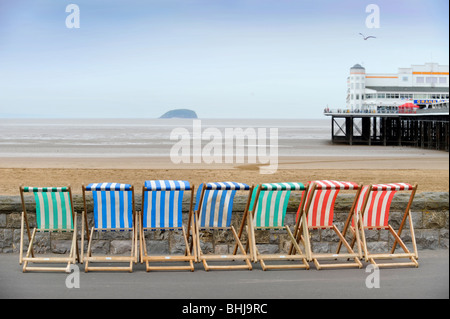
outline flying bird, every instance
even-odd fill
[[[358,33],[365,39],[363,40],[366,40],[370,38],[377,38],[374,36],[367,36],[367,37],[362,34],[362,33]]]

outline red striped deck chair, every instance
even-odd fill
[[[83,254],[83,261],[85,264],[85,272],[92,271],[133,271],[133,263],[137,263],[138,254],[137,251],[137,244],[138,240],[136,222],[136,215],[134,207],[134,189],[132,185],[116,183],[92,183],[86,186],[82,186],[83,199],[84,205],[84,212],[82,216],[82,234],[81,243],[84,248],[84,239],[85,231],[88,242],[86,255]],[[126,255],[119,254],[92,255],[94,235],[95,233],[99,237],[104,233],[108,233],[108,236],[113,236],[125,241],[130,241],[130,245],[131,255]],[[87,214],[87,200],[88,194],[92,195],[93,205],[94,225],[89,229]],[[128,264],[128,266],[114,266],[110,265],[102,266],[93,266],[89,263],[118,264]]]
[[[361,233],[361,243],[363,248],[365,260],[379,267],[406,266],[411,266],[418,267],[419,265],[417,261],[418,255],[412,218],[410,210],[417,188],[417,183],[413,186],[405,183],[394,183],[390,184],[386,184],[368,185],[363,188],[358,200],[356,209],[359,214],[356,219],[358,228]],[[394,242],[389,253],[370,253],[364,232],[367,230],[387,230],[394,237]],[[401,223],[397,232],[394,229],[389,223],[389,217],[391,205],[395,194],[399,192],[410,192],[410,197],[405,209]],[[407,220],[409,223],[410,233],[413,250],[413,253],[409,250],[401,238],[402,231],[405,226]],[[395,259],[397,258],[410,259],[410,262],[398,262],[376,263],[375,259]],[[403,253],[395,253],[397,244],[403,249]],[[355,219],[352,220],[352,228],[355,229]]]
[[[357,254],[353,249],[345,238],[345,232],[341,233],[336,225],[334,218],[334,210],[337,197],[340,192],[345,191],[355,193],[352,208],[350,209],[348,221],[351,219],[352,214],[355,214],[354,208],[362,186],[352,182],[347,182],[327,180],[314,181],[309,183],[310,186],[308,192],[304,193],[302,203],[300,206],[304,205],[304,212],[307,216],[307,225],[310,232],[314,230],[333,230],[339,239],[339,243],[336,253],[322,253],[314,252],[311,244],[310,248],[312,261],[313,260],[317,270],[324,268],[362,267],[360,260],[363,257],[359,245]],[[348,253],[340,253],[341,244],[346,247]],[[342,258],[348,259],[343,263],[337,260]],[[359,234],[356,234],[356,239],[359,244],[360,241]],[[328,263],[319,263],[319,260],[328,260]],[[300,213],[301,207],[299,207],[299,212],[296,219],[300,218]],[[298,233],[294,235],[298,237]]]
[[[213,270],[247,269],[252,270],[251,259],[251,255],[247,253],[245,248],[240,240],[245,226],[246,217],[248,213],[248,206],[250,201],[253,188],[246,184],[233,182],[217,182],[215,183],[204,183],[200,185],[196,195],[195,218],[197,245],[197,260],[202,263],[206,271]],[[224,240],[223,244],[226,245],[226,251],[217,251],[210,253],[203,253],[201,239],[207,232],[222,232]],[[239,233],[237,233],[232,223],[234,201],[237,191],[244,194],[248,193],[247,202],[244,210]],[[226,236],[231,232],[234,242],[234,250],[231,254],[229,243],[231,240]],[[245,264],[240,263],[236,264],[235,261],[245,262]],[[239,248],[240,254],[237,253]],[[216,264],[220,261],[220,265]],[[210,263],[215,262],[215,264]]]
[[[194,185],[190,185],[189,181],[167,180],[153,180],[151,181],[146,181],[143,187],[142,200],[142,208],[140,216],[140,249],[141,263],[146,262],[146,271],[159,270],[187,270],[194,271],[195,252],[196,246],[195,239],[195,230],[193,226],[193,199]],[[145,231],[154,232],[159,231],[163,232],[176,231],[181,231],[184,239],[185,247],[184,255],[178,254],[152,254],[152,244],[146,244]],[[183,199],[185,191],[190,191],[190,199],[189,216],[187,224],[187,231],[182,218]],[[190,265],[174,265],[177,263],[188,262]],[[150,265],[150,263],[160,263],[160,265],[156,266]],[[188,242],[191,234],[192,236],[191,244]],[[169,265],[161,265],[161,263],[172,263]],[[170,237],[168,236],[167,240],[170,241]]]
[[[20,192],[23,210],[22,214],[21,223],[20,252],[19,263],[23,265],[23,272],[30,271],[45,271],[49,272],[54,271],[71,273],[70,266],[80,260],[77,242],[77,233],[76,214],[73,209],[71,187],[24,187],[20,186]],[[63,232],[72,233],[71,240],[70,250],[67,256],[61,257],[37,257],[33,248],[34,241],[36,237],[36,232],[47,232],[51,233],[58,232]],[[34,195],[34,199],[36,206],[36,226],[31,233],[30,229],[29,220],[25,202],[24,193],[30,193]],[[65,267],[54,266],[50,267],[28,266],[29,263],[49,264],[47,263],[66,264]],[[25,227],[27,232],[29,243],[28,249],[24,258],[23,256],[24,234]]]
[[[305,251],[304,253],[289,226],[285,224],[285,219],[290,197],[292,191],[304,191],[308,189],[301,183],[271,183],[258,185],[253,193],[250,208],[249,219],[248,224],[251,225],[249,237],[254,262],[260,262],[261,266],[264,271],[270,269],[310,269],[308,262],[309,254],[309,236],[307,227],[302,226],[307,223],[304,214],[297,222],[294,228],[294,233],[302,233],[301,241]],[[293,248],[289,253],[263,253],[258,247],[256,240],[256,231],[286,231],[287,234]],[[303,231],[299,231],[300,227]]]

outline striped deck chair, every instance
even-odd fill
[[[363,248],[365,260],[379,267],[406,266],[411,266],[418,267],[419,265],[417,261],[418,255],[412,218],[410,210],[417,188],[417,183],[413,186],[405,183],[393,183],[391,184],[386,184],[368,185],[363,188],[358,200],[356,209],[359,213],[356,219],[352,219],[352,228],[355,229],[355,220],[358,221],[357,225],[362,237],[361,243]],[[392,247],[390,253],[379,253],[377,254],[369,252],[365,234],[366,229],[373,230],[388,230],[390,234],[394,237],[394,242]],[[395,194],[399,192],[410,192],[410,197],[403,215],[402,221],[397,232],[393,228],[389,223],[389,217],[391,205]],[[412,245],[414,252],[410,251],[402,240],[400,236],[407,220],[408,220]],[[397,258],[410,259],[410,262],[400,262],[376,263],[375,259],[394,259]],[[395,253],[397,243],[403,249],[403,253]]]
[[[205,183],[201,184],[197,192],[195,211],[195,218],[197,245],[197,258],[198,262],[202,262],[205,270],[216,269],[245,269],[252,270],[251,257],[246,251],[241,241],[241,237],[245,226],[246,215],[248,214],[248,207],[253,187],[242,183],[230,182],[217,182],[215,183]],[[202,232],[215,230],[224,231],[231,231],[234,238],[235,247],[233,253],[229,254],[212,253],[204,254],[201,248],[200,240]],[[244,211],[239,232],[238,234],[232,224],[233,207],[235,196],[237,191],[248,193],[247,203]],[[208,264],[208,261],[223,261],[230,262],[235,260],[244,261],[246,265],[238,264],[216,265]],[[239,247],[240,254],[236,253]]]
[[[333,230],[338,237],[339,241],[338,247],[336,253],[317,253],[313,251],[313,246],[310,247],[311,257],[317,269],[328,268],[356,267],[361,268],[362,264],[360,261],[362,255],[359,244],[357,254],[345,238],[345,233],[352,216],[356,213],[354,209],[356,202],[361,191],[362,186],[352,182],[346,182],[327,180],[314,181],[309,183],[309,190],[304,194],[301,206],[304,204],[303,211],[307,216],[307,223],[309,231],[318,230]],[[344,227],[343,233],[341,233],[335,223],[334,216],[334,208],[338,194],[343,191],[350,191],[355,193],[353,203],[348,215],[347,222]],[[345,258],[348,262],[329,262],[325,264],[320,264],[319,260],[329,259],[335,260],[339,258]],[[340,249],[343,244],[346,248],[348,253],[341,253]],[[360,243],[360,237],[356,233],[356,241]],[[300,212],[297,216],[299,219]]]
[[[165,180],[154,180],[152,181],[146,181],[143,187],[142,198],[142,212],[140,215],[140,247],[141,263],[146,262],[146,271],[157,270],[187,270],[194,271],[195,254],[191,252],[196,249],[194,240],[195,236],[192,213],[194,185],[190,185],[189,181]],[[185,244],[185,250],[184,255],[148,255],[152,248],[151,244],[147,247],[144,231],[180,231],[181,229]],[[190,199],[189,218],[186,231],[182,218],[183,198],[185,191],[190,191]],[[189,262],[189,265],[153,266],[149,262]],[[189,244],[189,239],[191,235],[192,230],[192,240]]]
[[[133,271],[133,263],[137,263],[137,239],[136,216],[134,205],[134,189],[132,185],[116,183],[92,183],[86,186],[82,186],[83,199],[84,205],[84,212],[82,216],[82,234],[81,243],[84,248],[84,241],[85,229],[88,242],[87,252],[82,258],[85,264],[85,272],[92,271]],[[131,256],[113,255],[93,256],[92,251],[94,232],[100,237],[100,233],[106,232],[115,233],[116,236],[124,237],[128,240],[130,235],[117,235],[125,231],[131,232]],[[88,193],[92,195],[93,203],[93,207],[94,225],[89,229],[87,214],[87,199]],[[91,266],[89,262],[121,264],[129,262],[129,266]]]
[[[301,183],[271,183],[258,185],[253,193],[248,215],[250,227],[250,233],[253,257],[253,262],[260,262],[261,266],[263,270],[272,269],[309,269],[308,259],[309,237],[307,227],[303,227],[302,224],[306,223],[306,219],[303,217],[296,222],[294,229],[294,233],[299,233],[299,229],[302,228],[303,237],[301,241],[296,241],[289,225],[285,225],[285,219],[288,205],[292,191],[305,191],[307,188]],[[262,253],[258,250],[255,233],[262,230],[285,230],[294,249],[287,254],[266,254]],[[269,265],[266,261],[278,261],[279,263]],[[304,254],[299,244],[301,242],[305,250]]]
[[[70,268],[71,264],[75,264],[76,260],[80,261],[79,253],[77,243],[77,235],[76,214],[73,209],[72,195],[70,187],[24,187],[20,186],[20,192],[23,209],[21,223],[20,252],[19,263],[23,264],[23,272],[30,271],[61,271],[69,273],[71,272]],[[68,256],[62,257],[36,257],[33,248],[36,232],[72,232],[72,237],[70,249]],[[24,193],[33,193],[36,206],[36,226],[31,234],[25,201]],[[32,267],[27,264],[31,262],[34,263],[67,263],[66,267]],[[25,257],[23,257],[24,231],[25,226],[27,232],[29,243],[28,249]]]

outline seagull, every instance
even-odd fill
[[[370,38],[377,38],[374,36],[367,36],[367,37],[362,34],[363,33],[358,33],[362,36],[363,36],[364,40],[366,40]]]

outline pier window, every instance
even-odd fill
[[[447,78],[445,77],[440,77],[439,79],[439,83],[442,84],[447,84]]]
[[[416,83],[424,83],[424,77],[417,77],[416,79]]]
[[[433,84],[437,83],[437,77],[427,77],[426,79],[426,83],[431,83]]]
[[[382,99],[386,98],[385,94],[383,93],[378,93],[377,96],[378,99]]]

